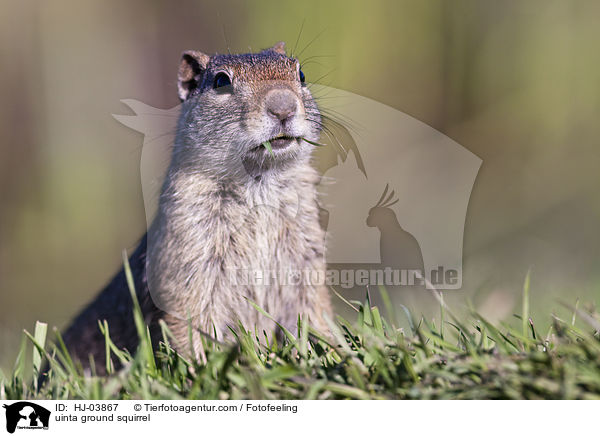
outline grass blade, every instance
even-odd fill
[[[268,150],[268,151],[273,158],[275,157],[272,148],[270,141],[266,141],[261,144]]]

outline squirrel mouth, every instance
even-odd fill
[[[283,150],[289,147],[294,141],[298,141],[301,138],[284,135],[277,135],[264,143],[254,148],[253,147],[253,151],[259,151],[263,150],[268,152],[268,150],[265,146],[265,143],[269,143],[271,150]]]
[[[270,139],[269,142],[271,143],[271,147],[274,149],[281,149],[285,148],[291,144],[291,142],[297,140],[297,138],[283,135],[278,136]]]

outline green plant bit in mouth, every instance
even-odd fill
[[[285,135],[281,134],[268,140],[262,143],[262,146],[267,150],[268,150],[272,157],[274,157],[274,149],[282,150],[288,147],[293,141],[297,141],[298,138]]]
[[[271,139],[274,140],[283,140],[281,139],[290,140],[299,140],[297,139],[303,140],[310,144],[314,146],[324,146],[325,144],[318,143],[313,141],[311,141],[303,137],[289,137],[282,135],[281,135]],[[274,159],[275,156],[273,150],[272,143],[271,145],[271,140],[266,140],[268,141],[265,141],[261,144],[270,154]]]
[[[273,157],[275,157],[271,145],[270,141],[266,141],[262,143],[262,147],[263,145],[268,151],[271,155]]]
[[[299,138],[310,144],[316,146],[325,146],[325,144],[314,142],[307,139],[303,137]]]

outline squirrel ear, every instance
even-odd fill
[[[271,46],[270,50],[283,55],[286,55],[285,46],[285,42],[281,41],[277,43],[272,47]]]
[[[182,101],[186,100],[190,93],[199,86],[203,74],[206,69],[210,59],[209,55],[196,51],[183,51],[178,73],[178,92],[179,96]]]

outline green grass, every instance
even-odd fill
[[[516,328],[509,324],[493,325],[473,311],[466,319],[458,319],[438,296],[442,313],[442,326],[436,326],[424,319],[410,319],[410,332],[395,327],[397,316],[411,316],[407,313],[395,314],[385,290],[381,289],[387,317],[382,316],[378,307],[372,307],[368,294],[365,302],[346,302],[356,311],[357,321],[349,322],[340,318],[330,323],[332,336],[326,338],[299,319],[297,336],[286,330],[283,341],[278,342],[240,327],[234,343],[222,344],[204,338],[205,363],[185,359],[169,346],[170,334],[165,324],[158,352],[153,354],[149,334],[136,301],[134,314],[141,345],[134,355],[117,348],[110,339],[110,327],[104,322],[99,325],[105,336],[109,356],[105,362],[93,362],[93,367],[104,365],[109,374],[106,378],[85,374],[70,358],[59,334],[55,329],[56,345],[46,346],[46,325],[38,322],[33,334],[25,332],[12,374],[0,374],[0,399],[545,399],[600,399],[600,321],[597,313],[568,306],[572,316],[566,321],[552,315],[550,330],[540,333],[529,316],[529,280],[525,281],[521,315],[515,315]],[[46,383],[40,386],[37,381],[43,356],[49,360],[51,369]],[[122,364],[122,369],[115,371],[117,361]]]

